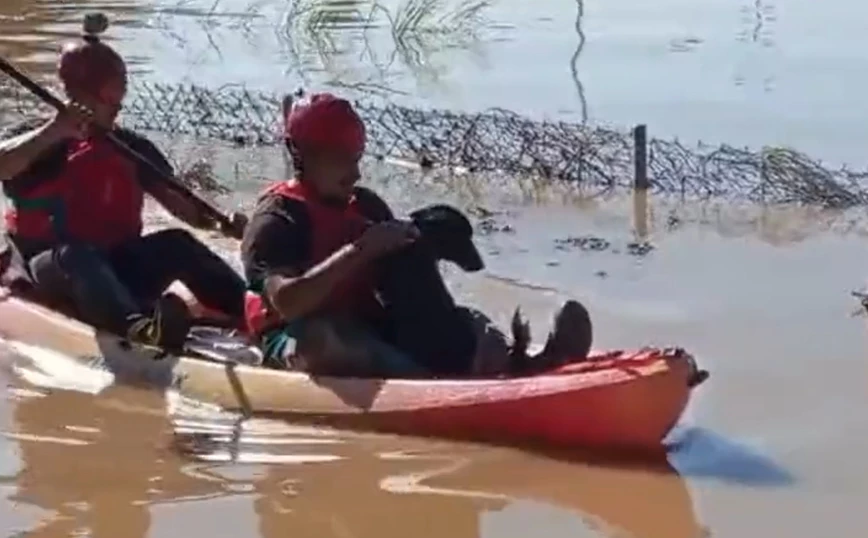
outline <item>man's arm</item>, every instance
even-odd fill
[[[7,137],[0,141],[0,181],[14,180],[24,176],[42,156],[63,142],[64,137],[53,121],[41,121],[37,123],[29,120],[9,130]]]
[[[309,219],[303,204],[282,200],[267,201],[270,207],[259,209],[248,224],[242,244],[242,258],[249,281],[262,284],[265,297],[283,319],[288,321],[301,318],[317,310],[328,296],[333,288],[367,263],[368,257],[354,244],[346,245],[314,267],[304,270],[309,258],[311,233]]]
[[[289,276],[285,273],[274,273],[266,277],[265,284],[266,297],[285,320],[297,319],[316,311],[322,304],[333,288],[367,263],[368,259],[354,243],[341,248],[325,260],[299,276]]]

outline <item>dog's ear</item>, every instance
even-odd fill
[[[409,214],[410,219],[416,222],[426,222],[437,219],[438,213],[438,209],[437,205],[430,205],[418,209],[413,211]]]
[[[438,230],[452,230],[453,233],[457,232],[464,235],[473,236],[473,227],[469,220],[461,211],[454,207],[446,204],[433,204],[411,212],[409,216],[414,223],[423,230],[428,229],[433,231]]]

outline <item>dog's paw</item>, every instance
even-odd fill
[[[514,312],[511,322],[511,329],[513,340],[513,349],[520,349],[526,352],[532,338],[531,333],[530,324],[522,315],[520,307],[517,307]]]
[[[510,357],[513,371],[521,372],[528,369],[530,365],[530,358],[528,354],[528,348],[532,340],[530,324],[522,315],[520,307],[516,307],[510,324],[513,342],[510,348]]]

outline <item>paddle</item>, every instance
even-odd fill
[[[194,203],[210,218],[221,225],[222,231],[227,235],[237,239],[241,239],[242,227],[237,225],[231,218],[209,202],[196,194],[180,181],[157,166],[146,157],[127,145],[113,131],[106,131],[107,139],[120,151],[134,161],[146,167],[168,186]],[[3,72],[60,113],[66,112],[67,106],[58,98],[0,55],[0,68]]]
[[[236,368],[244,363],[222,354],[190,346],[186,346],[181,350],[174,352],[153,345],[121,339],[119,343],[120,348],[125,351],[137,350],[151,355],[149,360],[161,361],[171,356],[192,358],[224,367],[232,390],[237,400],[244,419],[250,418],[253,414],[252,406],[238,374]]]
[[[185,353],[200,360],[213,363],[224,366],[229,383],[242,411],[242,418],[246,419],[252,417],[253,413],[252,406],[240,378],[236,372],[236,368],[239,363],[218,354],[212,354],[198,350],[187,348]]]

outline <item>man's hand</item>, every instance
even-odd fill
[[[92,112],[75,102],[69,101],[66,105],[66,110],[62,112],[57,112],[47,127],[50,133],[59,140],[68,139],[82,139],[86,137],[94,118]]]
[[[412,223],[398,220],[391,220],[372,224],[356,242],[357,246],[368,258],[372,259],[412,243],[420,236],[420,232]]]

